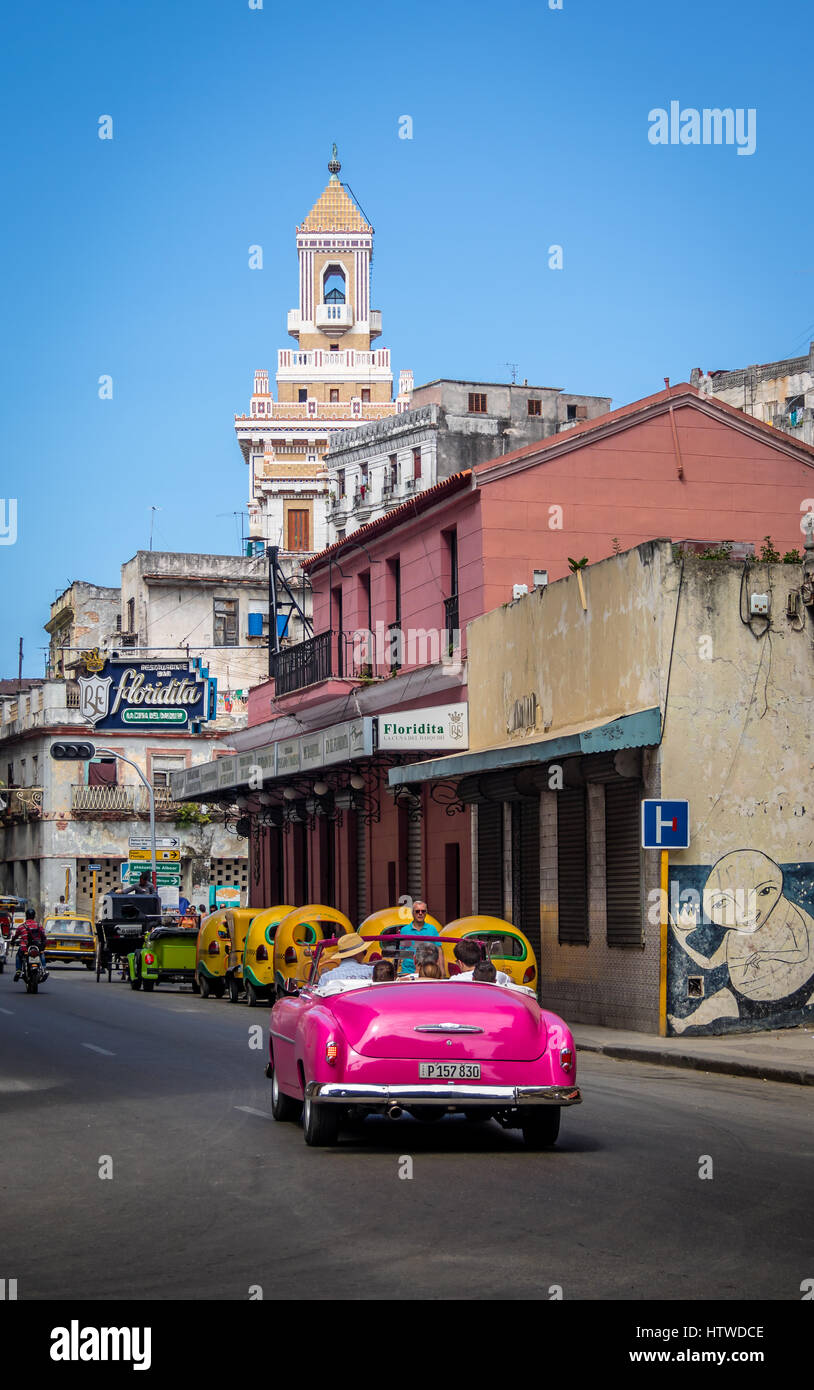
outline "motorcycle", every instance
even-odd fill
[[[25,984],[28,993],[37,993],[39,985],[49,977],[39,949],[35,944],[22,948],[22,961],[21,978]]]

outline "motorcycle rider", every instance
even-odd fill
[[[45,954],[46,936],[42,927],[37,923],[34,910],[27,909],[24,923],[18,928],[15,938],[18,948],[15,963],[15,971],[14,980],[19,981],[22,972],[23,962],[23,951],[31,945],[36,945],[40,951],[41,962],[43,969],[43,978],[47,977]]]

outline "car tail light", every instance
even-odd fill
[[[217,941],[214,940],[210,942],[208,949],[208,953],[211,955],[219,955],[219,946]]]
[[[523,974],[523,985],[530,983],[534,978],[536,973],[534,965],[530,965]]]
[[[326,1044],[325,1053],[326,1062],[332,1066],[336,1065],[338,1050],[338,1043],[333,1039],[329,1039]]]
[[[574,1062],[573,1050],[569,1048],[562,1048],[560,1051],[560,1063],[562,1070],[568,1072],[572,1071]]]
[[[284,956],[284,962],[287,964],[295,964],[297,960],[297,955],[296,950],[293,946],[289,946],[286,950]]]
[[[151,953],[146,953],[144,959],[146,965],[152,965],[155,961],[155,956]]]
[[[256,955],[256,961],[268,961],[268,951],[265,945],[260,944],[257,948]]]

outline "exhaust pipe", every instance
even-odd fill
[[[386,1116],[391,1119],[398,1119],[403,1113],[402,1107],[397,1104],[392,1104],[386,1108]]]

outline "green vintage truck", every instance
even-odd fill
[[[128,956],[129,982],[133,990],[152,991],[156,984],[190,984],[197,993],[198,987],[196,976],[196,946],[198,934],[197,929],[177,926],[160,926],[153,929],[146,938],[142,948]]]

